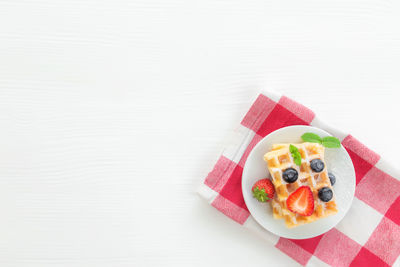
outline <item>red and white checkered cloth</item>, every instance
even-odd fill
[[[273,93],[265,93],[259,95],[243,119],[233,138],[233,142],[226,148],[209,174],[199,189],[199,194],[213,206],[224,214],[242,225],[255,231],[260,235],[267,239],[276,247],[302,265],[313,266],[381,266],[400,265],[400,174],[377,154],[362,144],[352,136],[332,128],[327,125],[322,121],[309,109],[284,96]],[[253,147],[264,137],[273,131],[291,125],[310,125],[318,127],[327,131],[339,138],[351,157],[356,171],[356,188],[355,197],[351,208],[345,217],[336,227],[324,234],[310,239],[294,240],[279,237],[261,228],[251,216],[246,206],[242,195],[241,180],[244,163]]]

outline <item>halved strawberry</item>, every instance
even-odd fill
[[[293,212],[303,216],[311,216],[314,210],[314,198],[311,190],[309,186],[301,186],[287,198],[286,202],[287,206],[288,209]]]
[[[254,184],[252,188],[253,195],[258,201],[262,202],[266,202],[273,198],[274,196],[275,190],[274,186],[270,180],[268,179],[261,179]]]

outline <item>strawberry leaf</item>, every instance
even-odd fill
[[[263,202],[265,202],[269,200],[270,199],[265,191],[265,189],[264,188],[260,190],[259,187],[257,187],[253,189],[253,197],[255,197],[258,201]]]

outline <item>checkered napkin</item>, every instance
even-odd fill
[[[208,175],[199,189],[199,194],[213,206],[224,214],[244,227],[251,229],[268,240],[277,248],[282,251],[302,265],[313,266],[381,266],[400,265],[400,173],[383,160],[374,152],[365,146],[352,136],[329,126],[322,121],[309,109],[287,97],[272,93],[265,93],[259,95],[235,132],[232,141],[219,158],[213,169]],[[294,240],[279,237],[261,228],[251,216],[246,206],[242,195],[241,182],[243,167],[249,153],[256,144],[264,137],[273,131],[291,125],[310,125],[324,129],[340,139],[352,159],[356,173],[356,188],[355,197],[351,208],[345,217],[336,227],[324,234],[310,239]]]

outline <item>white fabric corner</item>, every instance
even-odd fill
[[[197,193],[209,203],[212,203],[216,197],[217,197],[218,193],[210,188],[204,184],[201,184],[198,189],[197,192]]]
[[[340,231],[348,236],[357,242],[361,245],[364,245],[380,222],[383,216],[383,215],[367,204],[355,197],[353,201],[352,205],[350,209],[346,215],[342,220],[336,227]]]
[[[400,267],[400,258],[399,256],[395,262],[394,261],[393,267]]]
[[[259,92],[266,96],[272,100],[276,102],[278,102],[282,96],[282,94],[276,91],[270,90],[266,91],[263,91]]]

